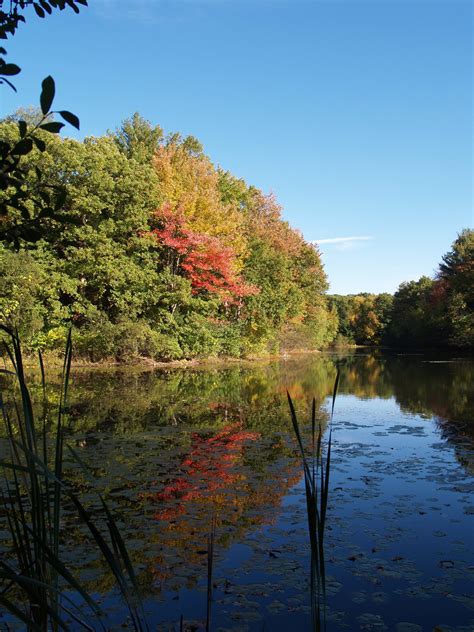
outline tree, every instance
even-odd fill
[[[365,345],[378,345],[385,341],[391,317],[392,301],[392,296],[388,294],[378,294],[360,293],[362,294],[344,296],[338,295],[328,296],[329,303],[337,312],[339,322],[338,331],[347,341]]]
[[[437,278],[448,282],[450,288],[466,296],[470,308],[474,310],[474,230],[468,229],[464,229],[458,236],[454,242],[450,251],[442,257],[442,262],[439,267]]]
[[[435,280],[424,276],[417,281],[401,284],[394,297],[389,334],[393,343],[408,346],[450,346],[462,348],[474,348],[474,231],[466,229],[459,234],[450,251],[443,256]]]
[[[155,154],[153,162],[160,185],[158,200],[158,208],[168,203],[175,211],[183,214],[187,228],[196,233],[217,237],[224,246],[232,247],[236,256],[236,264],[242,266],[242,259],[245,253],[245,244],[242,215],[233,203],[223,203],[219,186],[219,174],[208,158],[198,151],[197,141],[192,138],[182,139],[178,136],[172,136],[165,145],[160,146]]]
[[[474,344],[474,230],[464,229],[454,242],[450,251],[444,255],[440,265],[436,283],[438,296],[445,303],[447,312],[446,316],[449,342],[455,346],[473,348]]]
[[[437,303],[433,299],[434,281],[428,277],[424,276],[418,280],[402,283],[394,295],[389,336],[391,343],[402,346],[421,347],[442,345],[445,338],[442,331],[443,327],[442,309],[435,309]]]
[[[44,325],[45,310],[40,299],[41,288],[46,279],[42,268],[29,253],[23,252],[18,254],[9,251],[0,245],[0,322],[13,330],[17,330],[23,339],[28,339],[35,335]]]
[[[257,288],[244,283],[237,271],[236,256],[232,248],[223,245],[218,238],[202,233],[195,232],[186,227],[186,220],[183,213],[179,211],[174,212],[170,206],[166,205],[155,214],[162,228],[156,228],[151,233],[159,244],[167,248],[166,257],[170,268],[175,275],[180,271],[190,280],[192,289],[195,294],[206,292],[217,295],[226,304],[233,303],[246,296],[258,293]]]
[[[159,126],[153,127],[150,122],[141,117],[136,111],[131,118],[124,120],[115,133],[111,135],[121,152],[125,154],[127,158],[136,160],[143,164],[150,164],[163,138],[163,129]]]

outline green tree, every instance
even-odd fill
[[[22,338],[30,339],[43,327],[45,315],[45,309],[41,302],[40,289],[46,280],[46,276],[42,268],[28,252],[14,253],[9,251],[0,245],[0,323],[17,330]]]
[[[452,248],[442,259],[437,277],[438,294],[446,306],[446,317],[449,343],[458,347],[474,348],[474,230],[464,229],[453,243]]]
[[[394,297],[389,328],[389,337],[392,343],[407,346],[451,346],[463,348],[474,348],[474,231],[465,228],[458,236],[449,252],[443,256],[436,279],[423,277],[417,281],[401,284]]]
[[[421,346],[436,346],[442,343],[444,337],[441,337],[442,319],[433,299],[434,281],[428,277],[424,276],[417,281],[402,283],[394,295],[389,336],[393,344],[412,347]]]
[[[338,332],[348,342],[353,342],[363,345],[376,345],[385,341],[390,320],[393,297],[389,293],[378,294],[360,293],[362,294],[344,296],[334,295],[329,297],[329,304],[336,310],[338,317]]]
[[[140,116],[138,112],[135,112],[132,117],[123,121],[121,125],[111,136],[120,150],[127,158],[136,160],[143,164],[150,164],[164,136],[161,126],[152,126],[150,122]]]
[[[442,262],[439,267],[438,279],[447,280],[452,288],[466,295],[470,303],[470,307],[474,308],[474,230],[468,229],[463,229],[453,244],[451,250],[442,257]]]

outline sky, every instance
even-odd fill
[[[93,0],[76,16],[70,9],[41,20],[31,11],[26,23],[7,44],[8,61],[19,64],[23,71],[15,80],[18,94],[1,88],[1,116],[38,101],[42,78],[51,73],[57,84],[56,108],[73,110],[81,119],[81,137],[113,130],[136,111],[163,129],[196,136],[213,162],[267,192],[273,192],[283,207],[283,217],[319,247],[332,293],[393,292],[401,282],[432,274],[462,228],[473,226],[472,183],[472,3],[468,0]]]

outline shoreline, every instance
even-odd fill
[[[81,358],[73,359],[70,367],[74,370],[133,370],[146,371],[180,369],[202,369],[223,368],[235,365],[248,366],[278,361],[284,361],[304,356],[344,353],[352,352],[357,350],[388,351],[412,355],[424,354],[436,351],[444,353],[456,351],[458,355],[460,350],[438,349],[418,349],[404,350],[381,346],[361,345],[354,344],[341,346],[332,346],[322,349],[297,349],[273,354],[251,355],[243,357],[221,356],[215,356],[165,361],[159,361],[146,357],[138,357],[124,361],[112,359],[95,362]],[[62,370],[63,358],[55,353],[43,355],[44,364],[51,369]],[[30,355],[24,357],[24,366],[29,369],[39,369],[39,364],[37,356]],[[472,357],[472,353],[461,353],[461,357]],[[4,357],[4,362],[8,362],[8,358]]]
[[[139,357],[126,361],[120,361],[111,359],[98,362],[94,362],[83,359],[72,359],[71,368],[81,370],[94,369],[98,370],[121,369],[131,370],[135,369],[144,370],[191,368],[206,368],[223,367],[235,365],[250,365],[287,359],[305,355],[318,355],[328,350],[301,349],[292,351],[287,351],[277,354],[253,355],[238,358],[229,356],[222,356],[164,361],[159,361],[144,357]],[[43,357],[45,366],[61,369],[63,364],[63,359],[57,355],[47,355]],[[27,368],[34,368],[38,366],[38,359],[34,356],[24,357],[24,363]]]

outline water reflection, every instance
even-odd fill
[[[262,569],[276,568],[292,577],[291,588],[300,569],[307,569],[307,533],[298,531],[307,518],[289,503],[301,476],[301,464],[291,431],[285,390],[290,391],[301,421],[309,418],[309,403],[314,395],[318,423],[327,424],[327,402],[332,393],[336,365],[341,367],[340,395],[361,405],[378,400],[383,415],[398,406],[402,413],[436,419],[438,437],[452,445],[457,459],[467,473],[474,471],[472,443],[474,439],[474,363],[469,360],[365,353],[306,355],[275,362],[153,371],[137,369],[74,370],[69,411],[69,440],[81,450],[118,514],[145,593],[154,599],[164,598],[172,591],[190,591],[206,582],[206,544],[212,516],[216,515],[216,567],[221,576],[221,600],[236,599],[232,582],[221,570],[225,553],[255,537]],[[392,476],[394,469],[390,461],[394,432],[384,438],[372,437],[374,443],[385,441],[384,454],[375,458],[372,474],[357,470],[358,459],[366,458],[362,444],[350,442],[336,464],[336,474],[344,482],[335,484],[333,516],[339,507],[342,515],[333,519],[339,536],[345,507],[367,502],[367,514],[378,511],[369,505],[378,493],[379,480]],[[71,564],[78,569],[92,591],[109,594],[114,582],[89,546],[72,510],[65,513]],[[86,503],[94,509],[96,497],[85,479],[70,462],[66,470]],[[278,545],[262,536],[271,528],[280,529],[282,510],[290,507],[292,512]],[[354,432],[352,441],[362,441],[357,429],[359,408],[352,413],[349,406],[341,426]],[[168,618],[179,620],[180,609],[169,598],[156,622]],[[354,566],[360,565],[358,552],[340,554]],[[47,392],[51,408],[58,403],[54,383]],[[393,513],[391,494],[377,505]],[[253,602],[261,601],[269,588],[258,586]],[[413,472],[403,469],[414,479],[421,466],[413,461]],[[357,489],[346,489],[347,481],[362,481]],[[295,597],[295,609],[303,618],[304,610]],[[415,511],[420,520],[426,513],[425,505]],[[421,431],[410,436],[422,444]],[[347,527],[347,540],[353,537],[352,526]],[[225,616],[217,603],[216,618]],[[39,379],[34,384],[40,397]]]
[[[192,424],[196,427],[204,427],[217,421],[244,423],[246,427],[261,431],[268,427],[287,427],[285,395],[287,388],[295,400],[303,402],[315,397],[320,406],[331,393],[336,364],[342,367],[340,392],[363,398],[395,398],[402,411],[429,417],[436,416],[456,424],[457,429],[468,434],[474,433],[474,362],[467,359],[438,360],[418,355],[400,355],[364,352],[341,355],[325,354],[295,357],[277,362],[240,364],[217,368],[207,367],[153,371],[134,368],[100,370],[76,369],[73,374],[70,413],[73,432],[99,430],[116,433],[133,433],[151,426]],[[49,393],[51,403],[56,399],[53,387]]]
[[[326,354],[292,357],[284,361],[235,364],[225,367],[212,366],[164,371],[141,370],[137,368],[95,370],[77,369],[73,375],[69,411],[70,433],[80,444],[98,440],[94,436],[130,436],[157,427],[192,427],[196,429],[212,429],[217,432],[228,426],[265,435],[278,431],[287,432],[289,423],[285,392],[289,391],[306,419],[308,403],[315,396],[320,418],[324,415],[323,404],[331,394],[336,365],[341,367],[340,393],[364,399],[395,399],[402,412],[436,419],[444,439],[459,447],[458,454],[463,466],[474,471],[462,448],[464,441],[474,441],[474,362],[468,359],[445,358],[387,353],[368,353],[364,351],[345,354]],[[58,396],[54,384],[55,375],[51,374],[53,384],[47,392],[51,406],[57,405]],[[38,375],[34,375],[34,384],[39,400],[41,391]]]

